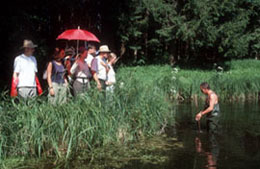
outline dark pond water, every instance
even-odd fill
[[[194,120],[196,111],[198,113],[202,105],[195,106],[194,104],[180,104],[175,107],[177,114],[176,118],[177,124],[176,130],[168,129],[168,138],[176,138],[182,145],[178,148],[174,147],[160,152],[161,155],[166,157],[166,159],[163,163],[157,164],[146,163],[139,160],[134,160],[129,163],[123,168],[158,169],[156,168],[165,169],[200,169],[204,168],[213,169],[219,168],[220,169],[260,169],[260,106],[256,103],[221,103],[220,105],[221,111],[219,135],[208,135],[205,129],[205,120],[201,122],[202,133],[197,133],[197,126]]]
[[[81,169],[85,168],[110,169],[118,168],[125,169],[213,169],[260,169],[260,104],[256,103],[220,103],[221,114],[220,117],[220,126],[218,135],[208,135],[205,129],[205,119],[202,120],[201,125],[202,133],[198,133],[198,128],[195,122],[195,113],[200,111],[203,105],[187,104],[179,104],[173,106],[176,112],[176,127],[169,127],[165,130],[167,134],[154,137],[149,139],[141,140],[137,143],[124,146],[115,147],[111,146],[106,147],[101,150],[96,152],[95,160],[90,164],[90,160],[84,160],[85,158],[66,162],[66,164],[56,165],[48,161],[43,163],[42,167],[34,165],[31,167],[20,167],[23,168],[42,168],[46,169],[57,168],[74,168]]]

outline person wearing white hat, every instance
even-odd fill
[[[40,95],[42,92],[38,79],[36,75],[37,71],[37,63],[36,59],[33,55],[34,51],[37,46],[30,40],[24,40],[23,46],[20,48],[23,48],[24,52],[20,55],[15,58],[14,64],[13,81],[12,79],[11,96],[13,97],[17,96],[17,95],[23,98],[33,97],[37,95],[37,88]]]
[[[99,51],[99,55],[93,59],[91,66],[91,70],[93,74],[93,77],[97,84],[97,88],[100,90],[105,90],[106,88],[106,83],[105,83],[107,79],[107,73],[109,69],[107,65],[104,60],[107,59],[108,55],[111,51],[109,49],[107,45],[102,45],[104,46],[100,46]]]

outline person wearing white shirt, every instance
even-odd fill
[[[107,79],[107,73],[109,69],[107,65],[104,60],[105,59],[107,59],[108,55],[110,52],[110,51],[107,45],[104,45],[100,47],[99,51],[99,55],[93,59],[92,63],[91,64],[91,70],[93,74],[93,77],[97,84],[97,88],[101,91],[106,89],[106,83],[105,83]]]
[[[86,59],[85,60],[87,63],[90,69],[91,65],[91,64],[93,60],[96,55],[96,49],[95,45],[89,44],[88,47],[88,55]]]
[[[11,92],[11,96],[14,97],[18,95],[19,96],[23,98],[33,97],[37,95],[37,84],[38,80],[36,74],[38,70],[37,69],[37,63],[36,59],[33,55],[35,49],[34,48],[38,46],[34,44],[33,43],[33,42],[29,40],[24,40],[24,44],[22,48],[24,49],[24,53],[16,57],[14,63],[14,69],[12,85]]]
[[[113,93],[114,89],[114,85],[116,82],[116,74],[114,70],[113,66],[116,62],[117,60],[117,56],[113,53],[111,53],[108,57],[108,64],[109,70],[107,74],[107,78],[106,85],[107,85],[106,90]]]

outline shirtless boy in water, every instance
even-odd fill
[[[203,82],[200,86],[201,92],[206,95],[207,95],[206,104],[205,103],[205,108],[204,110],[199,112],[196,116],[196,121],[200,121],[203,115],[206,115],[207,121],[207,131],[214,133],[216,132],[218,126],[219,114],[220,110],[219,108],[218,97],[215,92],[211,90],[209,84],[205,82]]]

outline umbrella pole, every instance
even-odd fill
[[[78,54],[79,44],[79,40],[77,40],[77,56]]]
[[[77,56],[78,54],[79,44],[79,40],[77,40]],[[78,26],[78,30],[80,30],[80,26]]]

